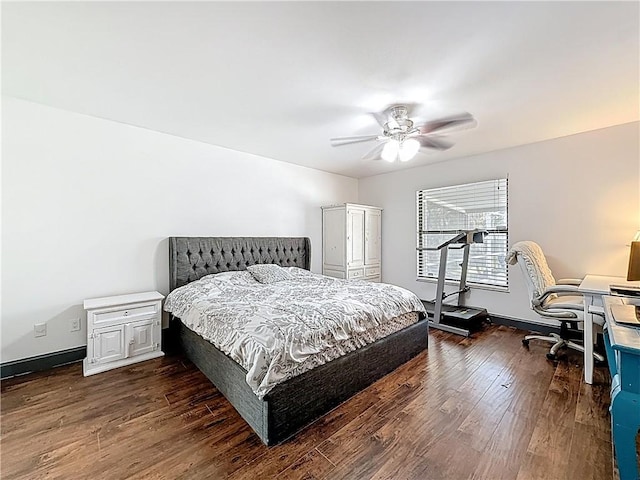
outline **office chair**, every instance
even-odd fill
[[[551,360],[555,360],[558,351],[562,348],[571,348],[584,353],[584,346],[570,338],[570,328],[574,331],[578,329],[578,323],[584,321],[584,308],[582,294],[577,290],[582,279],[564,279],[556,281],[548,265],[541,247],[533,241],[524,241],[514,244],[507,255],[507,262],[512,265],[518,263],[524,275],[531,301],[530,307],[539,315],[546,318],[552,318],[560,322],[560,334],[551,333],[547,336],[541,335],[526,335],[522,341],[524,345],[528,346],[530,340],[541,340],[553,343],[547,356]],[[604,356],[594,352],[594,358],[599,361],[604,361]],[[605,322],[595,322],[601,325]]]

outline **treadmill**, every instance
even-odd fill
[[[489,233],[483,230],[476,229],[472,230],[449,230],[427,231],[423,233],[451,236],[435,246],[419,248],[417,250],[440,251],[438,280],[437,281],[436,298],[430,302],[423,302],[430,318],[429,326],[441,330],[468,337],[474,331],[480,328],[482,324],[488,317],[487,309],[471,307],[463,305],[463,295],[470,290],[466,283],[469,258],[469,250],[471,243],[484,243],[484,237]],[[463,249],[459,287],[457,291],[445,294],[444,289],[446,277],[447,260],[449,249]],[[457,304],[444,304],[444,299],[457,294]]]

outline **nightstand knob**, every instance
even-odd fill
[[[124,311],[124,316],[128,316],[128,311]]]

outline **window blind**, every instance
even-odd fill
[[[437,279],[439,266],[439,251],[419,250],[422,248],[433,247],[452,237],[453,231],[460,230],[482,229],[488,232],[483,242],[470,245],[470,256],[466,283],[508,288],[508,271],[505,259],[507,251],[508,235],[507,195],[508,185],[507,178],[417,191],[417,278],[428,279]],[[462,249],[450,249],[447,261],[446,279],[459,281],[461,273]]]

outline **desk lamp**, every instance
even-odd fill
[[[640,280],[640,231],[638,231],[635,236],[631,243],[627,279],[629,281],[635,281]]]

